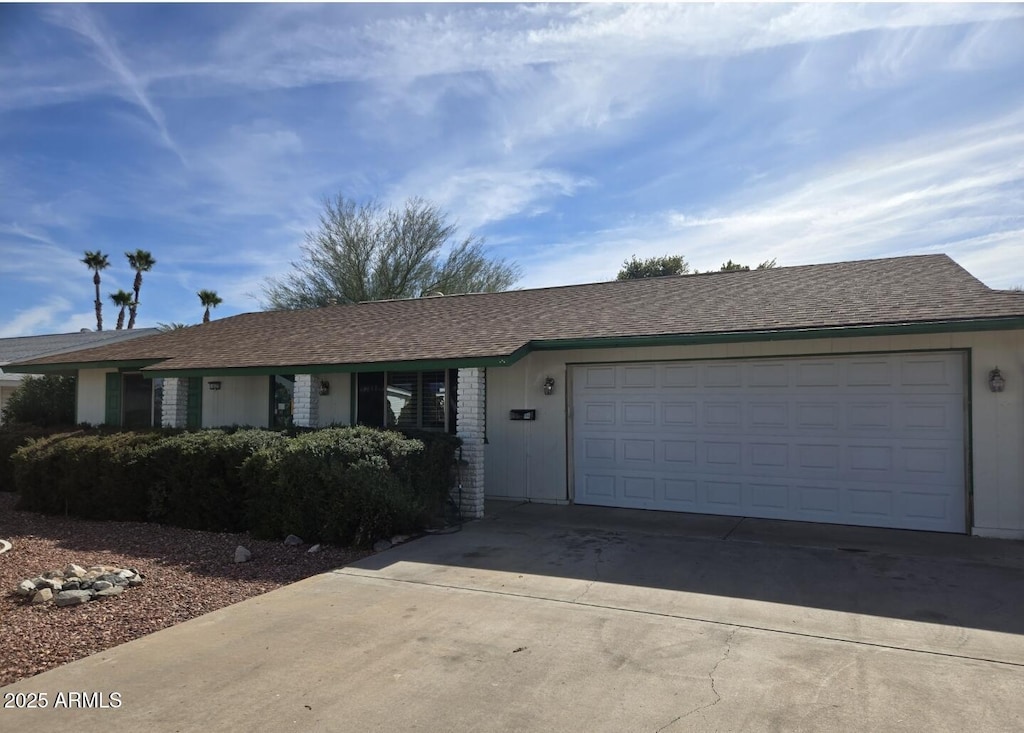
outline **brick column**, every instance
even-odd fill
[[[188,378],[165,378],[163,382],[162,409],[161,426],[169,428],[183,428],[187,426]]]
[[[460,466],[462,489],[460,510],[464,518],[482,518],[484,514],[484,447],[486,378],[484,370],[479,368],[458,369],[457,432],[462,441],[462,456],[464,464]]]
[[[319,427],[319,397],[320,379],[317,375],[303,374],[297,374],[295,378],[293,400],[293,423],[299,427]]]

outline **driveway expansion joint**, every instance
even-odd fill
[[[800,638],[821,640],[885,650],[987,663],[1024,670],[1024,662],[1013,662],[1004,660],[917,648],[897,646],[890,644],[764,627],[747,624],[739,624],[694,616],[579,601],[571,599],[560,599],[521,593],[440,583],[347,572],[345,568],[338,568],[330,573],[371,580],[416,585],[524,599],[528,599],[566,605],[609,610],[701,623]]]

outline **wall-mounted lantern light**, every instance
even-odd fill
[[[209,381],[208,384],[208,389],[212,391],[216,391],[221,389],[221,381]]]
[[[990,371],[988,381],[989,388],[993,392],[1001,392],[1004,390],[1006,382],[998,367],[997,367]]]
[[[546,395],[552,395],[554,391],[555,386],[555,382],[554,378],[550,376],[545,378],[543,385],[543,393]]]
[[[329,395],[330,391],[330,385],[329,381],[325,380],[321,380],[319,383],[319,395],[324,396]]]

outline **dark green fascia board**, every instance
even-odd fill
[[[96,362],[73,362],[57,364],[40,364],[36,365],[28,364],[23,366],[7,365],[3,367],[4,371],[12,373],[42,374],[57,373],[73,374],[80,370],[99,369],[117,369],[121,371],[137,371],[144,367],[158,363],[160,360],[147,359],[143,360],[127,360]]]
[[[311,374],[395,371],[424,371],[457,368],[500,366],[507,365],[509,357],[490,357],[460,358],[436,360],[415,360],[392,362],[373,362],[346,364],[281,365],[275,366],[179,369],[161,369],[158,364],[143,370],[143,375],[156,378],[193,377],[198,376],[217,377],[286,374]]]
[[[1024,329],[1024,318],[1003,318],[915,323],[766,331],[748,331],[700,334],[674,334],[650,336],[605,337],[532,341],[525,347],[527,351],[584,349],[653,346],[688,345],[836,338],[945,333],[956,332]]]

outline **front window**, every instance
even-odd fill
[[[284,375],[272,375],[270,379],[271,400],[270,411],[270,428],[279,430],[288,428],[292,425],[294,387],[295,377],[294,373]]]
[[[456,383],[455,370],[436,370],[419,372],[381,372],[359,373],[357,377],[357,394],[356,417],[359,424],[377,427],[455,431],[455,391]]]
[[[162,379],[158,385],[156,380],[146,378],[139,374],[124,374],[122,383],[123,407],[123,427],[131,429],[144,428],[161,425]]]

